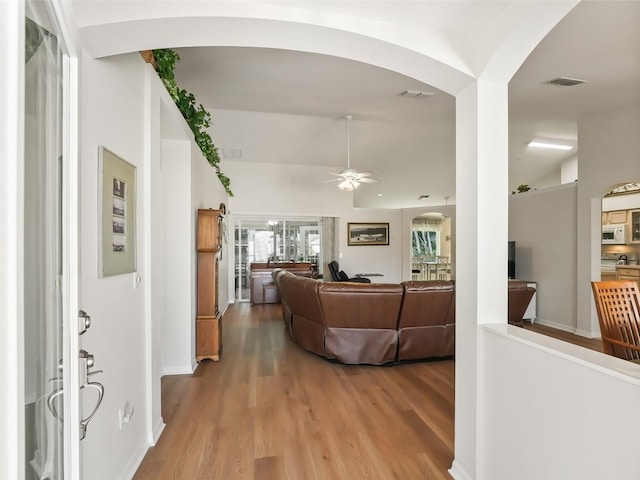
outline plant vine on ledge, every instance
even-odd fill
[[[180,59],[178,54],[170,49],[155,49],[153,53],[156,71],[194,135],[195,141],[210,165],[214,168],[219,179],[229,196],[233,196],[230,186],[230,179],[220,171],[220,158],[217,150],[210,135],[206,130],[211,124],[211,115],[201,104],[197,106],[194,95],[179,87],[175,80],[174,73],[175,65]]]

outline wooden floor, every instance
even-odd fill
[[[526,329],[531,330],[544,335],[550,336],[557,339],[603,353],[602,342],[600,338],[588,338],[580,336],[550,327],[534,323],[534,324],[525,321],[522,326]]]
[[[453,461],[454,362],[450,360],[416,363],[389,367],[351,366],[332,363],[300,349],[285,334],[279,305],[250,306],[246,303],[230,306],[224,317],[224,348],[220,362],[203,361],[194,374],[164,377],[162,383],[162,414],[167,426],[157,445],[149,450],[134,479],[301,480],[369,480],[450,479],[447,471]]]
[[[332,363],[299,349],[285,333],[279,305],[250,306],[244,303],[230,306],[224,317],[224,348],[220,362],[203,361],[193,375],[165,376],[162,381],[162,414],[167,426],[157,445],[149,450],[134,479],[299,480],[372,480],[451,479],[447,472],[453,460],[454,411],[454,362],[450,360],[416,363],[387,367],[351,366]],[[601,352],[601,340],[590,340],[536,324],[523,327]]]

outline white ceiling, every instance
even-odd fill
[[[327,172],[338,171],[346,165],[346,115],[351,115],[351,165],[358,170],[376,170],[382,183],[363,186],[356,194],[356,205],[361,206],[399,208],[442,203],[445,196],[455,198],[455,98],[413,79],[378,67],[330,56],[274,49],[227,47],[177,48],[181,58],[175,73],[178,81],[212,112],[214,118],[213,137],[218,148],[241,149],[243,158],[238,161],[327,165]],[[561,161],[576,154],[577,149],[569,152],[535,151],[525,145],[534,137],[566,139],[577,146],[577,117],[582,114],[640,102],[640,2],[588,2],[579,3],[534,51],[512,79],[509,89],[510,135],[510,190],[522,182],[536,186],[536,181],[557,170]],[[458,15],[457,27],[448,29],[452,35],[464,29],[465,21],[470,15],[469,4],[461,2],[458,9],[443,8],[427,22],[445,24],[449,15]],[[368,2],[362,14],[375,19],[389,14],[387,2]],[[548,86],[542,82],[561,76],[582,79],[589,83],[571,87]],[[344,2],[305,2],[305,8],[339,11]],[[408,98],[400,94],[405,90],[422,90],[437,93],[427,98]],[[400,24],[423,24],[425,16],[409,15],[404,10]],[[423,193],[431,196],[427,202],[416,200]]]
[[[132,0],[71,0],[74,16],[87,53],[97,57],[151,48],[174,47],[182,57],[175,74],[181,86],[190,91],[213,115],[212,137],[219,148],[241,150],[243,159],[230,161],[261,162],[326,166],[327,173],[346,167],[346,115],[351,115],[351,162],[357,170],[376,170],[381,183],[362,186],[355,194],[355,206],[400,208],[445,203],[444,196],[455,202],[455,98],[411,78],[364,63],[339,58],[343,42],[358,42],[357,35],[379,39],[382,50],[388,42],[407,48],[400,53],[413,59],[417,76],[443,86],[444,75],[459,88],[506,52],[497,50],[507,36],[521,29],[529,17],[543,23],[563,14],[575,1],[475,0],[439,1],[368,0],[194,1],[159,0],[155,2]],[[577,154],[577,119],[580,114],[640,103],[640,1],[584,0],[538,45],[512,79],[509,89],[509,190],[520,184],[543,185],[564,159]],[[534,137],[567,139],[576,145],[570,153],[536,152],[525,145]],[[589,82],[572,88],[549,86],[542,82],[561,76],[582,79]],[[318,41],[336,56],[277,49],[282,45],[291,45],[292,37],[301,50],[314,51]],[[413,99],[400,96],[403,90],[425,90],[437,93],[432,97]],[[373,62],[391,51],[372,52],[370,46],[354,57]],[[325,27],[336,33],[342,26],[357,37],[326,36]],[[273,48],[247,48],[243,45],[271,45]],[[194,45],[231,45],[227,47],[190,47]],[[235,17],[245,22],[223,23]],[[438,61],[454,69],[441,70]],[[427,201],[416,199],[425,194],[431,195]],[[435,59],[427,64],[419,64],[424,58]],[[304,30],[296,27],[305,24],[314,27]],[[508,55],[496,61],[509,61]],[[250,19],[267,20],[258,24]],[[309,39],[309,31],[318,37]]]

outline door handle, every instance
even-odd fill
[[[104,395],[104,387],[101,383],[97,382],[89,382],[80,388],[92,388],[98,391],[98,398],[95,406],[91,413],[85,418],[80,421],[80,440],[84,439],[86,435],[87,426],[99,408],[102,402]],[[92,372],[95,373],[100,373],[98,372]]]
[[[50,411],[56,420],[63,423],[64,419],[59,414],[55,406],[54,402],[57,397],[63,394],[63,388],[61,387],[52,392],[47,398],[47,405]]]

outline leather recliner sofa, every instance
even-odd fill
[[[454,356],[455,349],[455,286],[453,281],[409,281],[398,284],[367,284],[340,282],[323,282],[309,278],[297,276],[283,270],[276,269],[273,273],[274,282],[279,290],[282,301],[283,320],[293,340],[304,349],[326,358],[349,364],[366,364],[379,365],[405,361]],[[509,282],[509,322],[519,314],[521,320],[534,290],[519,283]]]
[[[323,282],[309,278],[297,276],[277,268],[273,273],[274,282],[280,291],[284,323],[292,338],[301,347],[326,358],[349,364],[367,364],[380,365],[399,361],[450,356],[454,354],[455,323],[453,282],[432,281],[416,282],[405,282],[401,284],[366,284],[346,282]],[[428,311],[419,312],[426,304]]]

